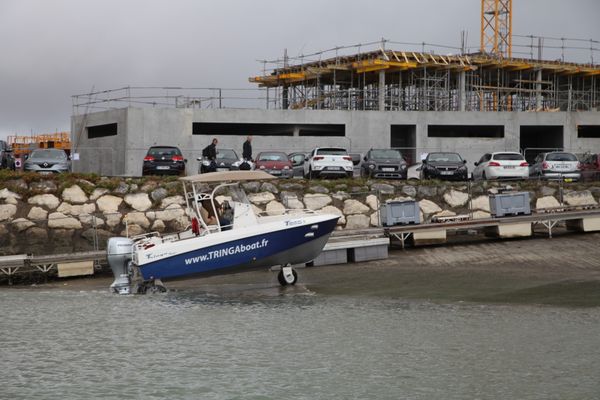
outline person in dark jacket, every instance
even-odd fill
[[[212,161],[216,160],[216,153],[217,155],[216,145],[218,144],[218,140],[215,138],[213,138],[212,143],[203,149],[202,153],[203,157],[207,158],[207,159]]]
[[[247,135],[247,139],[243,144],[243,149],[242,156],[244,160],[248,161],[252,161],[252,144],[251,146],[252,137],[250,134],[248,137]]]

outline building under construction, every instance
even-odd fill
[[[522,37],[529,45],[512,43],[511,0],[482,0],[481,48],[474,52],[464,48],[435,48],[425,44],[409,44],[384,40],[368,44],[336,48],[311,54],[264,62],[262,73],[248,79],[259,88],[234,90],[207,88],[151,88],[129,87],[74,96],[72,126],[74,151],[81,154],[74,170],[139,176],[144,153],[150,145],[174,144],[179,146],[189,160],[188,173],[197,171],[196,158],[213,137],[219,137],[219,147],[240,150],[246,135],[254,135],[254,150],[308,151],[317,146],[343,145],[352,152],[364,152],[371,148],[400,147],[410,161],[418,161],[420,154],[433,151],[457,151],[472,164],[485,152],[502,150],[523,151],[528,158],[545,149],[564,149],[575,153],[600,152],[600,66],[594,60],[599,58],[597,41]],[[586,60],[575,62],[564,61],[574,48],[587,52]]]

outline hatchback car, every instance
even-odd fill
[[[407,175],[407,165],[400,151],[396,149],[371,149],[366,153],[361,166],[361,177],[406,179]]]
[[[303,152],[296,152],[288,154],[288,158],[292,164],[293,174],[294,177],[304,177],[304,165],[307,154]]]
[[[354,167],[352,160],[345,148],[339,148],[330,147],[326,148],[317,148],[312,151],[305,160],[304,167],[304,175],[306,178],[327,177],[345,177],[352,178]]]
[[[293,178],[293,173],[292,164],[285,153],[281,152],[260,152],[255,159],[255,169],[260,169],[274,176],[285,178]]]
[[[200,161],[198,173],[202,173],[218,171],[219,172],[223,171],[238,170],[243,160],[239,158],[236,152],[232,149],[217,149],[216,159],[214,163],[210,163],[212,162],[206,158],[200,157],[196,160]],[[251,169],[253,169],[253,163],[247,162],[251,165]]]
[[[152,146],[149,149],[143,161],[143,166],[142,175],[177,175],[184,176],[185,172],[187,160],[183,156],[179,148],[172,146]]]
[[[36,149],[31,152],[24,163],[24,170],[28,171],[48,174],[69,172],[71,167],[71,162],[67,154],[64,150],[60,149],[48,148],[50,149]]]
[[[458,180],[468,180],[468,169],[465,161],[458,153],[450,152],[432,152],[427,154],[422,163],[423,165],[421,169],[422,179],[435,179]]]
[[[574,154],[566,152],[549,152],[538,154],[533,163],[529,168],[529,176],[548,179],[561,179],[577,181],[581,179],[581,164]]]
[[[529,176],[529,165],[522,154],[515,152],[496,152],[484,154],[479,161],[474,163],[475,167],[472,173],[473,179],[484,179],[527,179]]]

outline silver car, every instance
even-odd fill
[[[24,170],[27,171],[43,173],[58,173],[69,172],[71,167],[71,162],[65,150],[49,148],[51,149],[37,149],[32,151],[24,164]]]
[[[529,169],[529,173],[530,177],[536,177],[548,179],[561,179],[577,181],[581,179],[581,165],[577,158],[574,154],[566,152],[557,152],[539,153]]]

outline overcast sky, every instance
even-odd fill
[[[285,47],[291,57],[337,46],[376,41],[382,38],[403,42],[425,42],[460,46],[460,30],[468,30],[469,46],[474,52],[479,46],[480,0],[311,0],[297,1],[273,0],[223,0],[219,1],[183,0],[156,1],[148,0],[0,0],[0,138],[13,134],[23,135],[70,130],[71,95],[126,86],[170,86],[244,88],[253,87],[248,81],[249,76],[260,74],[262,66],[255,60],[280,58]],[[513,32],[517,34],[592,39],[600,40],[600,0],[513,0]]]

